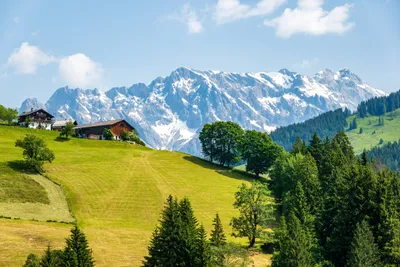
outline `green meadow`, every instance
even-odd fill
[[[384,125],[379,125],[379,117],[375,116],[368,117],[362,119],[357,117],[356,119],[358,128],[350,131],[346,131],[346,135],[347,134],[354,148],[356,154],[361,153],[364,149],[368,150],[374,147],[380,145],[380,139],[382,139],[384,143],[391,141],[399,141],[400,125],[400,109],[398,109],[393,112],[393,116],[391,113],[387,113],[384,117]],[[356,114],[348,118],[348,123],[352,122]],[[363,128],[363,133],[360,134],[360,128]]]
[[[62,247],[71,226],[60,221],[68,222],[73,220],[73,214],[88,238],[97,266],[139,266],[143,257],[147,252],[147,245],[158,220],[166,198],[170,194],[181,198],[186,196],[190,198],[196,216],[209,233],[212,227],[212,220],[217,211],[220,215],[226,232],[229,237],[232,230],[229,225],[231,217],[237,214],[233,208],[234,194],[241,183],[249,182],[249,177],[239,172],[222,168],[187,154],[156,150],[121,142],[74,139],[67,141],[59,141],[57,132],[24,129],[16,127],[0,126],[0,215],[19,219],[0,219],[2,227],[0,234],[0,266],[21,266],[29,252],[42,252],[49,242],[55,248]],[[22,157],[22,150],[14,146],[16,139],[23,138],[26,133],[32,133],[45,139],[49,147],[54,151],[56,158],[53,163],[45,165],[46,175],[49,179],[41,176],[21,173],[15,166]],[[254,262],[258,265],[265,266],[269,259],[268,255],[259,254],[254,256]],[[244,244],[244,240],[228,238]],[[52,219],[59,222],[45,222]],[[73,213],[68,213],[68,207]]]

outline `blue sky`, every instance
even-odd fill
[[[388,92],[400,89],[400,1],[395,0],[226,0],[180,1],[176,0],[142,1],[6,1],[0,1],[0,103],[17,108],[26,97],[36,97],[44,103],[57,88],[67,85],[74,87],[107,89],[117,86],[129,86],[137,82],[148,83],[158,76],[165,76],[178,67],[183,66],[202,70],[206,69],[239,72],[275,71],[284,68],[304,74],[311,75],[324,68],[335,70],[348,67],[371,85]]]

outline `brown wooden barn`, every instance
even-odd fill
[[[80,137],[92,139],[104,139],[103,134],[105,129],[110,129],[114,136],[115,140],[120,140],[121,136],[124,131],[130,132],[134,129],[129,123],[124,120],[120,119],[121,120],[114,120],[102,122],[98,122],[89,124],[82,124],[75,127],[76,132]]]

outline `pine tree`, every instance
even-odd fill
[[[89,267],[94,266],[94,261],[92,256],[92,252],[88,245],[87,239],[83,232],[79,229],[76,224],[71,231],[71,236],[66,239],[66,246],[64,250],[64,254],[62,260],[63,266],[75,267]]]
[[[281,224],[276,234],[279,250],[273,254],[272,261],[272,267],[315,267],[315,260],[312,252],[314,249],[315,245],[307,231],[301,224],[300,220],[292,213],[289,213],[286,220],[284,215],[281,220]]]
[[[321,167],[321,161],[323,157],[324,152],[323,150],[323,146],[322,142],[317,133],[314,133],[308,147],[308,151],[315,160],[317,164],[318,169],[322,168]]]
[[[183,247],[180,230],[181,226],[181,221],[179,213],[179,205],[176,199],[175,199],[170,195],[167,200],[158,226],[153,233],[148,250],[148,254],[143,262],[143,266],[147,267],[164,266],[182,266],[183,261],[181,258],[181,246],[183,250]]]
[[[214,228],[211,233],[211,236],[210,241],[212,246],[220,247],[226,244],[226,239],[222,224],[218,213],[216,213],[216,215],[213,221]]]
[[[179,214],[181,223],[180,228],[181,226],[181,233],[180,237],[183,244],[182,256],[185,262],[190,265],[194,265],[197,260],[197,251],[198,229],[198,223],[193,213],[190,202],[188,198],[185,198],[180,201],[179,206]]]
[[[357,129],[358,127],[356,118],[354,118],[353,121],[352,125],[352,129]]]
[[[158,226],[154,232],[148,249],[148,253],[143,262],[143,266],[147,267],[192,266],[200,266],[209,259],[210,255],[208,242],[205,241],[207,237],[203,227],[198,228],[198,223],[193,213],[189,200],[185,198],[179,202],[170,195],[167,200]]]
[[[377,245],[375,244],[373,235],[368,224],[365,220],[360,223],[357,226],[351,246],[351,249],[348,262],[346,267],[377,267],[382,265],[379,261],[379,253]]]
[[[298,135],[294,144],[291,151],[290,152],[291,154],[295,154],[299,153],[303,154],[303,155],[307,153],[307,147],[304,141],[303,141]]]
[[[390,233],[390,240],[385,247],[385,249],[388,255],[389,260],[388,260],[390,264],[392,264],[395,266],[400,266],[400,221],[399,219],[395,219],[391,222]]]
[[[196,256],[195,265],[192,266],[205,267],[212,265],[211,264],[211,250],[210,245],[207,239],[207,234],[203,226],[204,225],[201,225],[198,230],[198,234],[197,239],[195,244],[196,250]]]
[[[40,265],[40,261],[39,257],[35,254],[34,253],[30,253],[27,258],[25,263],[24,263],[23,267],[39,267]]]
[[[60,250],[52,250],[50,245],[49,244],[45,252],[45,253],[42,257],[40,262],[40,266],[43,267],[57,267],[62,266],[62,261],[64,253]]]

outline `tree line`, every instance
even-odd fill
[[[400,177],[386,168],[376,168],[375,164],[369,161],[365,152],[360,158],[356,158],[351,145],[346,135],[342,132],[338,132],[331,140],[327,138],[321,140],[316,133],[311,139],[307,147],[305,142],[298,138],[290,153],[284,154],[274,165],[270,173],[271,181],[271,188],[277,203],[277,218],[280,224],[275,231],[275,251],[272,258],[272,267],[301,266],[346,266],[350,267],[373,266],[400,266]]]
[[[338,109],[334,111],[329,111],[318,116],[301,123],[298,123],[283,127],[278,128],[270,134],[273,141],[285,148],[286,152],[290,150],[295,142],[297,137],[299,137],[303,140],[310,140],[313,134],[316,133],[321,137],[325,137],[332,138],[337,132],[342,130],[349,126],[346,119],[351,115],[350,110],[346,109]]]
[[[246,171],[254,173],[257,176],[266,172],[272,165],[274,161],[283,150],[281,147],[274,143],[270,137],[265,133],[258,132],[254,130],[243,130],[238,124],[231,122],[224,122],[220,121],[204,125],[200,133],[199,138],[202,148],[202,154],[212,162],[217,162],[221,166],[227,166],[229,167],[237,163],[241,160],[247,161]]]
[[[390,95],[381,97],[377,97],[370,99],[366,101],[362,101],[358,106],[357,111],[360,117],[360,118],[364,118],[370,116],[368,115],[375,116],[384,116],[387,112],[391,112],[399,108],[400,108],[400,89],[399,91],[391,93]]]
[[[12,125],[13,121],[18,118],[18,116],[17,118],[18,113],[16,109],[8,108],[7,108],[2,105],[0,105],[0,120],[5,121],[6,121],[8,125]]]

